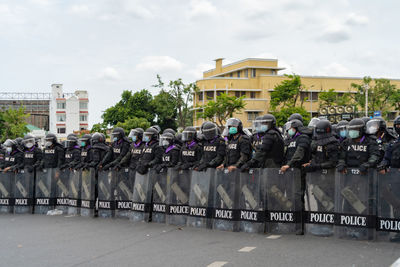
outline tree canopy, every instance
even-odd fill
[[[18,109],[12,109],[12,108],[0,112],[0,130],[1,142],[3,142],[7,139],[14,139],[20,137],[29,132],[27,125],[26,118],[29,117],[29,114],[25,114],[25,108],[21,107]]]

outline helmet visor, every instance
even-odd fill
[[[272,120],[263,119],[261,120],[257,120],[253,121],[253,126],[252,128],[253,132],[257,133],[266,132],[269,128],[270,130],[271,126]]]
[[[182,141],[186,142],[189,141],[193,140],[194,139],[196,135],[196,131],[183,131],[182,134]]]
[[[374,135],[375,134],[378,132],[379,128],[380,121],[378,120],[371,120],[366,123],[366,134]]]
[[[160,136],[159,145],[165,147],[170,146],[173,142],[173,138],[169,136],[165,135],[162,135]]]
[[[218,134],[218,130],[216,126],[215,127],[207,129],[202,129],[202,133],[207,140],[211,140],[217,136]]]
[[[34,146],[35,144],[35,138],[28,138],[30,139],[26,139],[22,141],[22,143],[25,147],[30,148]]]
[[[238,119],[234,118],[231,118],[227,120],[226,127],[238,127],[240,125],[240,121]]]

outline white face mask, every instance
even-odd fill
[[[6,150],[8,153],[12,152],[12,147],[7,147]]]
[[[50,147],[52,144],[52,142],[48,141],[46,143],[45,141],[45,146],[48,147]]]
[[[165,140],[162,141],[162,146],[169,146],[169,141]]]
[[[28,148],[31,148],[35,145],[32,143],[27,143],[25,146]]]

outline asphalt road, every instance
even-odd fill
[[[278,236],[227,232],[189,228],[183,228],[153,223],[133,223],[127,220],[56,216],[32,215],[0,215],[0,266],[209,266],[256,266],[389,266],[400,257],[400,244],[391,243],[341,240],[332,237],[326,238],[294,235]]]

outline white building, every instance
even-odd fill
[[[63,93],[62,84],[52,84],[52,90],[50,102],[50,119],[49,126],[50,132],[55,133],[60,138],[66,138],[68,134],[72,133],[75,131],[88,130],[88,106],[89,100],[87,91],[78,90],[73,93]]]

